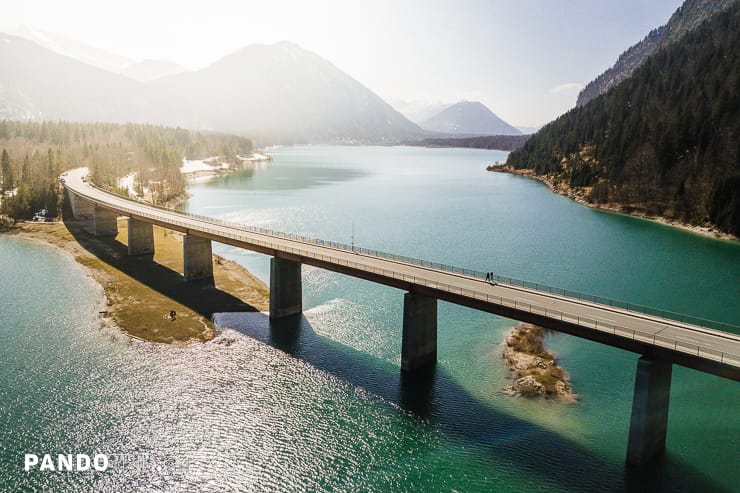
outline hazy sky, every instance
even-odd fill
[[[573,106],[579,88],[613,63],[619,54],[654,28],[664,23],[680,4],[681,0],[408,0],[320,0],[298,1],[272,0],[249,1],[201,0],[158,1],[154,0],[3,0],[0,28],[11,28],[23,24],[58,33],[134,59],[168,59],[195,70],[249,44],[290,40],[322,56],[386,99],[452,102],[463,99],[480,100],[500,116],[514,125],[537,125],[545,123]]]

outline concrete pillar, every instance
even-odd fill
[[[70,204],[75,220],[80,221],[92,221],[94,217],[95,207],[94,203],[87,200],[68,191],[68,196],[70,200]]]
[[[76,207],[76,197],[74,193],[65,188],[66,196],[74,219],[78,219],[78,215]]]
[[[94,236],[115,236],[118,234],[117,219],[117,213],[97,206],[94,207],[93,232]]]
[[[202,279],[213,278],[213,265],[211,240],[187,234],[183,237],[184,261],[184,276],[187,281]]]
[[[154,253],[154,245],[153,224],[131,218],[128,221],[128,253],[130,256],[137,255],[146,255]]]
[[[276,258],[272,258],[270,264],[270,319],[277,319],[298,314],[302,312],[302,292],[301,263],[299,262]]]
[[[437,353],[437,299],[412,293],[405,293],[404,300],[401,371],[410,372],[422,367],[436,363]]]
[[[633,465],[643,465],[662,453],[665,448],[672,367],[670,362],[643,356],[638,360],[628,444],[627,457],[627,463]]]

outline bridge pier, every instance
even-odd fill
[[[195,280],[213,278],[213,268],[212,247],[211,240],[188,234],[183,237],[184,276],[187,281],[191,281]]]
[[[638,361],[636,376],[626,463],[639,466],[645,464],[663,452],[665,448],[671,379],[672,373],[672,364],[667,361],[641,356]]]
[[[154,254],[154,245],[153,224],[131,218],[128,218],[128,256],[141,255]]]
[[[70,190],[65,188],[66,198],[69,204],[70,209],[74,218],[74,219],[78,219],[77,204],[77,197]]]
[[[406,372],[412,372],[425,366],[435,364],[437,356],[437,299],[413,293],[405,293],[404,300],[401,371]]]
[[[94,207],[93,228],[93,234],[96,236],[115,236],[118,234],[117,219],[118,215],[114,212],[97,206]]]
[[[94,219],[95,204],[79,196],[68,190],[67,194],[74,219],[78,221],[88,221]]]
[[[270,262],[270,319],[277,319],[287,317],[298,314],[302,312],[302,293],[301,262],[293,261],[273,257]]]

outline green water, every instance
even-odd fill
[[[443,303],[439,307],[439,363],[433,373],[406,380],[399,375],[402,292],[304,266],[304,320],[272,327],[262,314],[218,314],[222,332],[212,343],[175,348],[132,341],[96,322],[98,291],[72,261],[48,249],[0,235],[0,435],[0,490],[24,489],[132,491],[318,490],[355,491],[611,491],[615,490],[736,491],[740,475],[736,466],[740,453],[740,388],[737,383],[682,368],[674,367],[666,456],[643,473],[624,468],[636,355],[557,333],[547,341],[571,376],[579,401],[574,404],[506,396],[500,391],[508,384],[499,346],[512,321]],[[496,151],[354,147],[307,147],[275,149],[272,162],[192,186],[186,211],[343,242],[364,246],[570,288],[735,324],[740,323],[740,245],[701,237],[638,219],[590,210],[552,193],[535,181],[484,171],[485,165],[506,156]],[[23,473],[23,453],[89,453],[128,454],[139,462],[117,462],[108,471],[92,473]],[[240,262],[266,281],[269,258],[218,244],[215,251]]]

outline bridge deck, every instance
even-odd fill
[[[468,271],[453,272],[389,257],[369,254],[364,250],[351,251],[328,242],[250,230],[244,226],[225,224],[216,220],[192,216],[127,199],[98,189],[83,181],[87,169],[81,168],[67,173],[65,186],[68,190],[102,207],[123,215],[179,231],[273,256],[288,259],[418,293],[568,333],[638,353],[650,355],[692,368],[740,381],[740,335],[608,305],[500,282],[494,285]]]

